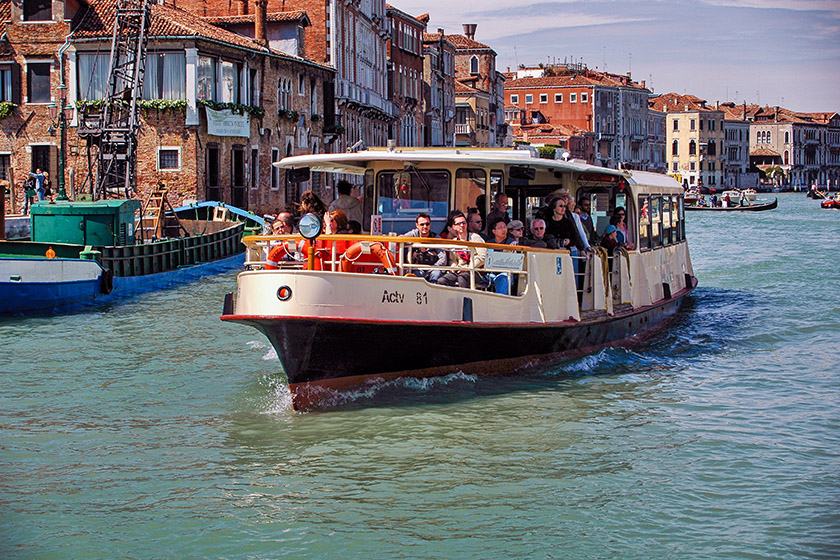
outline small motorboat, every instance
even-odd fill
[[[751,202],[755,200],[757,197],[757,192],[755,189],[749,188],[741,191],[742,195],[746,200]]]
[[[702,195],[698,189],[694,188],[689,188],[691,189],[687,190],[684,196],[684,203],[687,205],[693,205],[698,204],[701,199],[702,199]]]
[[[821,208],[827,208],[840,209],[840,195],[835,195],[826,199],[821,202]]]
[[[728,190],[723,192],[720,196],[720,200],[725,204],[728,196],[728,202],[727,206],[736,206],[740,205],[741,201],[742,195],[741,191],[737,190]]]

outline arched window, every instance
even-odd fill
[[[679,154],[678,144],[678,140],[674,139],[672,146],[672,155],[674,156],[678,156]]]
[[[689,156],[695,156],[696,154],[696,142],[692,139],[689,144]]]
[[[766,143],[771,143],[771,133],[772,132],[768,131],[766,133]]]
[[[470,60],[470,73],[473,74],[478,74],[479,72],[479,60],[477,56],[473,55]]]
[[[784,140],[786,144],[789,143],[790,143],[790,135],[789,131],[786,131],[785,134],[785,140]]]
[[[789,151],[786,150],[784,153],[784,165],[789,165]]]

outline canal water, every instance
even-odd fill
[[[475,378],[458,374],[436,381],[392,383],[352,394],[330,412],[294,413],[275,353],[256,330],[219,321],[224,294],[235,287],[232,273],[75,315],[0,320],[0,559],[170,558],[291,559],[446,558],[840,558],[840,270],[837,263],[840,214],[798,194],[781,195],[778,210],[753,214],[688,213],[687,227],[699,288],[669,329],[639,347],[609,350],[522,378]]]

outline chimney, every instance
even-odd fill
[[[463,30],[464,30],[464,34],[469,40],[474,40],[476,28],[477,28],[477,24],[462,24]]]
[[[437,31],[437,33],[443,36],[444,34],[445,36],[444,29],[445,28],[438,28]]]
[[[236,7],[236,15],[247,15],[248,11],[247,0],[234,0]]]
[[[646,89],[646,82],[647,81],[643,80],[641,82],[641,87],[642,89]]]
[[[267,6],[268,0],[256,0],[255,3],[256,7],[255,18],[255,40],[259,43],[264,46],[268,45],[266,34],[267,20]]]

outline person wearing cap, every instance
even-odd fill
[[[508,232],[513,241],[509,244],[514,245],[525,245],[527,244],[522,242],[525,241],[524,234],[524,225],[522,221],[518,220],[512,220],[508,225]]]
[[[606,249],[609,255],[613,255],[615,249],[621,245],[617,239],[619,231],[617,227],[611,224],[606,227],[604,234],[601,238],[600,245]]]

